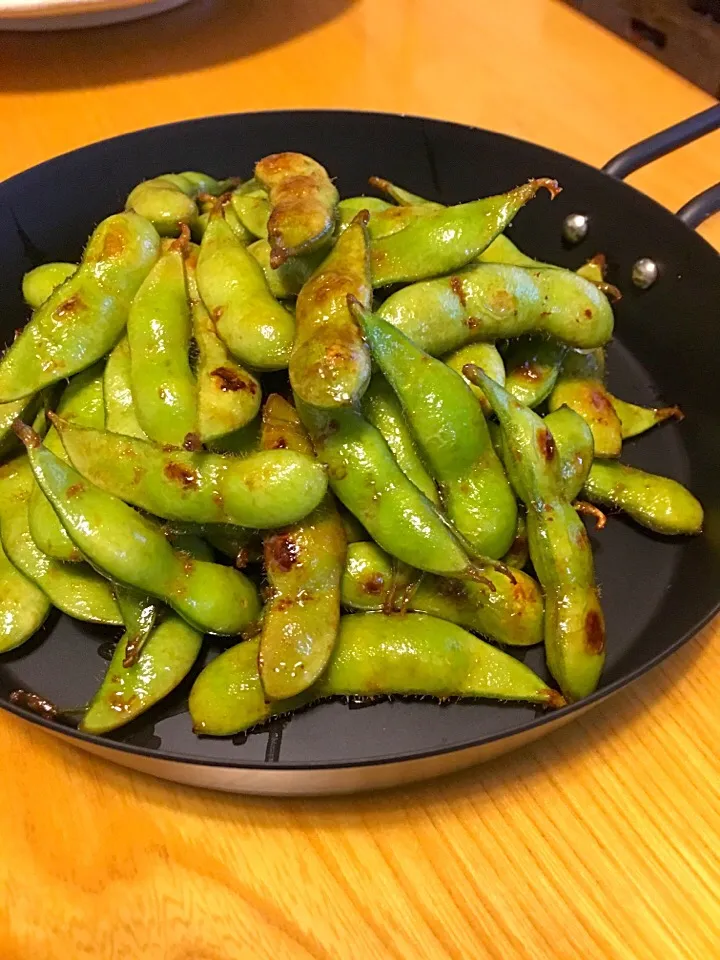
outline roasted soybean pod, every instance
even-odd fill
[[[16,649],[28,640],[43,624],[51,609],[51,603],[45,593],[14,566],[6,555],[0,541],[0,654]]]
[[[25,274],[22,281],[22,291],[25,302],[32,310],[38,309],[56,289],[77,271],[79,265],[70,263],[58,262],[51,262],[36,267]]]
[[[317,684],[300,697],[268,704],[264,697],[257,666],[258,640],[251,640],[232,647],[210,663],[197,678],[190,693],[189,706],[196,734],[229,736],[314,701],[334,696],[420,695],[440,698],[463,697],[521,701],[552,707],[563,706],[564,700],[521,662],[452,623],[419,613],[389,616],[375,612],[342,616],[336,648],[325,673]]]

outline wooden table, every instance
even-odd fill
[[[92,759],[7,715],[0,716],[0,880],[0,957],[4,960],[237,960],[421,958],[633,958],[708,960],[720,954],[720,801],[716,742],[720,719],[718,627],[710,627],[651,675],[572,725],[524,751],[445,781],[379,795],[318,801],[246,799],[175,787]],[[0,177],[92,140],[161,122],[211,113],[279,107],[350,107],[402,111],[459,120],[519,135],[600,164],[622,147],[711,104],[709,97],[571,10],[550,0],[504,0],[500,4],[455,0],[195,0],[189,6],[154,20],[95,31],[49,35],[0,35],[0,114],[3,124]],[[673,209],[720,176],[720,136],[715,135],[633,177],[639,187]],[[702,231],[720,248],[720,217]]]

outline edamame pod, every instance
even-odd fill
[[[155,626],[158,609],[157,604],[148,596],[131,588],[115,584],[114,592],[125,630],[125,634],[120,642],[124,651],[121,661],[123,668],[129,668],[135,664],[143,648]]]
[[[555,339],[537,336],[525,336],[511,342],[504,356],[506,375],[505,388],[518,401],[529,407],[536,407],[548,397],[557,382],[563,357],[567,350],[566,345]]]
[[[397,587],[397,564],[372,542],[356,542],[349,545],[341,593],[343,607],[357,610],[392,610],[394,600],[398,609],[425,613],[450,621],[505,645],[528,646],[543,642],[543,599],[538,585],[528,575],[514,569],[512,579],[491,567],[483,570],[488,582],[463,581],[415,572],[414,583],[411,573],[409,588],[405,586],[408,578],[406,573]]]
[[[326,409],[352,404],[361,398],[369,382],[371,370],[370,352],[348,306],[348,297],[352,296],[367,309],[372,301],[366,229],[367,215],[361,212],[338,239],[331,251],[302,289],[297,301],[296,320],[296,337],[289,365],[289,376],[294,393],[307,404]]]
[[[443,209],[444,205],[436,202],[430,201],[425,198],[411,192],[383,178],[372,175],[369,179],[369,184],[387,195],[400,206],[412,206],[421,205],[433,209]]]
[[[249,245],[247,249],[261,266],[271,294],[278,299],[286,299],[296,297],[300,292],[303,286],[318,267],[323,257],[322,250],[301,256],[289,258],[278,269],[273,269],[270,265],[270,245],[266,239],[260,239]]]
[[[50,612],[51,604],[45,593],[19,571],[8,559],[0,542],[0,654],[16,649],[28,640],[42,625]]]
[[[151,222],[161,236],[170,237],[178,236],[183,225],[194,228],[198,215],[198,210],[195,198],[200,193],[221,193],[223,185],[208,175],[191,172],[180,174],[165,174],[139,184],[130,193],[126,202],[126,210],[133,211]]]
[[[231,229],[221,217],[212,216],[202,240],[196,271],[198,287],[203,301],[215,322],[218,333],[230,351],[237,359],[253,368],[264,371],[282,369],[288,365],[294,337],[295,325],[293,317],[271,294],[260,265],[234,235]]]
[[[235,190],[230,198],[230,209],[239,222],[249,238],[261,239],[267,241],[268,233],[268,221],[270,214],[270,204],[266,190],[257,185],[251,190],[251,180]]]
[[[654,426],[671,419],[682,420],[684,416],[679,406],[673,406],[657,408],[640,406],[620,399],[610,394],[612,405],[620,421],[622,437],[623,440],[642,434]]]
[[[543,418],[544,425],[550,430],[556,447],[561,484],[564,498],[571,503],[578,497],[586,481],[593,463],[594,451],[593,436],[589,426],[579,414],[568,407],[561,407]]]
[[[112,581],[158,598],[166,603],[197,630],[223,635],[238,635],[258,618],[260,608],[255,586],[237,570],[211,563],[196,561],[174,551],[158,527],[121,501],[89,483],[74,469],[45,448],[29,428],[18,425],[18,432],[26,447],[35,478],[52,504],[74,543],[93,566]]]
[[[618,462],[606,462],[596,461],[591,467],[582,492],[584,498],[595,504],[621,509],[641,525],[658,533],[669,535],[685,535],[700,534],[703,522],[703,508],[697,499],[681,484],[669,478],[652,474]]]
[[[181,450],[166,451],[155,445],[137,439],[78,427],[56,418],[55,423],[71,462],[85,478],[109,493],[150,513],[167,519],[200,523],[228,523],[240,527],[271,528],[297,522],[318,506],[327,489],[327,479],[321,466],[307,457],[290,450],[262,451],[242,458]]]
[[[90,239],[78,271],[61,285],[37,311],[0,361],[0,403],[32,394],[48,385],[69,377],[91,365],[106,354],[120,338],[127,319],[130,302],[157,259],[159,251],[159,237],[150,223],[131,212],[110,217],[101,223]]]
[[[234,433],[252,421],[259,411],[262,395],[260,384],[256,378],[232,359],[223,342],[217,335],[214,323],[200,297],[195,274],[195,266],[190,259],[187,264],[187,276],[191,302],[192,328],[198,354],[196,369],[198,420],[200,440],[204,443],[211,443]]]
[[[42,392],[31,396],[0,404],[0,457],[4,458],[16,451],[18,446],[17,439],[13,429],[13,423],[18,418],[25,418],[30,422],[42,408],[44,403],[44,398]]]
[[[169,615],[151,633],[137,660],[128,667],[127,662],[131,636],[127,632],[119,641],[100,687],[88,706],[79,726],[80,731],[97,735],[110,732],[133,720],[165,697],[186,677],[196,660],[202,646],[202,635],[178,617]]]
[[[356,306],[355,314],[365,333],[375,360],[398,397],[409,424],[441,489],[441,498],[451,522],[477,554],[497,559],[506,554],[514,537],[517,520],[516,500],[501,464],[493,448],[484,416],[474,396],[462,377],[440,360],[430,357],[387,321]]]
[[[359,521],[382,548],[399,559],[421,569],[450,576],[474,577],[475,569],[459,539],[434,506],[402,472],[381,434],[354,408],[344,408],[332,414],[309,407],[297,401],[298,412],[312,439],[318,457],[327,467],[330,486],[338,498]]]
[[[505,385],[505,368],[503,359],[494,343],[475,342],[464,346],[444,357],[444,362],[464,379],[479,402],[485,417],[489,416],[492,412],[489,404],[482,390],[464,377],[463,368],[466,364],[471,363],[480,367],[501,385]]]
[[[195,733],[227,737],[261,723],[273,716],[290,712],[307,703],[334,696],[420,695],[440,698],[463,697],[524,701],[551,707],[563,706],[565,700],[522,663],[452,623],[418,613],[391,616],[375,613],[342,616],[337,645],[326,672],[316,685],[300,697],[268,704],[264,698],[257,667],[258,642],[254,639],[232,647],[210,663],[197,678],[190,693],[189,706]]]
[[[410,285],[391,295],[380,308],[379,314],[403,332],[420,347],[434,356],[441,356],[477,340],[489,341],[531,333],[550,335],[569,345],[586,348],[606,343],[611,337],[614,323],[612,309],[606,297],[595,285],[574,273],[560,268],[530,268],[500,264],[480,263],[453,275]]]
[[[398,465],[408,479],[412,481],[431,502],[438,506],[440,502],[437,489],[423,462],[415,440],[406,421],[399,401],[384,377],[379,373],[374,375],[362,401],[362,410],[365,417],[382,435],[389,447]]]
[[[613,399],[600,380],[592,379],[577,379],[561,375],[548,400],[549,411],[553,412],[564,406],[573,410],[585,420],[593,435],[594,456],[598,458],[615,458],[620,455],[622,444],[622,426],[613,404]]]
[[[110,432],[148,440],[147,436],[139,422],[132,393],[131,378],[131,364],[130,349],[127,337],[123,337],[109,355],[105,369],[103,384],[106,429]]]
[[[255,165],[255,178],[268,192],[271,212],[267,225],[267,234],[271,247],[271,266],[276,269],[290,257],[304,254],[316,249],[330,239],[334,231],[338,193],[323,167],[311,158],[299,153],[285,152],[266,156]]]
[[[63,416],[76,423],[101,429],[104,424],[103,375],[102,364],[97,364],[73,377],[63,394],[57,410]],[[69,537],[50,504],[38,486],[34,484],[28,506],[28,519],[31,536],[41,551],[51,558],[67,562],[80,562],[83,558]],[[61,458],[66,459],[64,449],[55,429],[51,427],[45,439],[46,445]]]
[[[499,420],[508,452],[507,465],[515,490],[526,506],[530,557],[545,594],[545,616],[544,637],[548,666],[568,700],[578,700],[592,693],[597,687],[605,657],[605,625],[594,577],[592,553],[585,527],[564,495],[559,470],[557,450],[552,435],[540,417],[515,399],[479,369],[468,366],[465,374],[483,388]]]
[[[544,186],[553,197],[560,191],[556,181],[540,178],[517,187],[505,194],[481,199],[451,207],[434,210],[416,219],[397,232],[374,240],[371,247],[371,267],[374,287],[378,287],[397,282],[412,282],[458,270],[477,257],[498,234],[502,233],[521,208]]]
[[[386,201],[373,197],[358,196],[343,199],[338,203],[337,210],[337,225],[338,233],[342,233],[352,221],[358,213],[364,210],[368,211],[371,215],[371,221],[373,214],[387,210],[395,209],[392,205]]]
[[[186,233],[163,253],[139,289],[130,307],[127,324],[127,337],[130,350],[130,370],[132,393],[138,421],[148,437],[159,444],[173,446],[198,445],[198,406],[196,384],[189,363],[189,348],[192,328],[184,262],[187,238]]]
[[[258,661],[263,688],[268,700],[281,700],[300,695],[316,681],[326,667],[336,641],[340,617],[340,581],[345,563],[347,544],[343,525],[331,494],[327,494],[315,511],[299,523],[273,532],[264,538],[265,570],[271,593],[264,611]],[[276,393],[268,398],[263,413],[262,445],[264,449],[285,448],[312,455],[312,447],[294,408]]]
[[[0,469],[0,532],[4,552],[15,567],[29,580],[42,590],[52,604],[64,613],[79,620],[119,626],[122,620],[109,583],[85,564],[66,564],[49,558],[37,548],[30,534],[28,522],[28,502],[34,483],[28,459],[24,457]]]
[[[58,262],[51,262],[39,266],[24,274],[22,282],[22,291],[25,302],[32,310],[38,309],[50,296],[57,288],[76,272],[78,268],[77,264]]]

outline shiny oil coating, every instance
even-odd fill
[[[378,316],[357,311],[358,316],[376,361],[397,395],[430,469],[441,488],[441,495],[448,517],[476,554],[497,559],[504,555],[513,540],[517,517],[516,500],[501,464],[493,448],[484,416],[474,396],[462,377],[444,363],[426,354],[396,328]]]
[[[298,153],[286,152],[267,156],[255,165],[255,178],[268,192],[270,203],[270,215],[267,225],[267,233],[271,248],[271,267],[278,267],[290,257],[309,252],[317,248],[330,238],[335,225],[336,208],[339,198],[337,190],[322,166],[314,159]]]
[[[543,598],[537,583],[517,569],[510,574],[488,567],[483,570],[484,582],[463,581],[426,574],[404,575],[398,588],[398,567],[387,554],[372,542],[356,542],[349,545],[346,565],[342,581],[342,605],[348,609],[365,611],[399,609],[425,613],[448,620],[500,643],[512,646],[529,646],[543,641]]]
[[[528,336],[519,338],[511,343],[504,356],[506,375],[505,387],[515,399],[529,407],[536,407],[546,399],[553,389],[559,376],[562,360],[567,350],[567,346],[557,340],[539,336]]]
[[[289,367],[290,382],[295,394],[308,404],[325,409],[331,409],[357,402],[366,390],[371,374],[370,352],[348,307],[348,296],[352,296],[367,309],[372,301],[366,226],[367,215],[361,211],[350,225],[339,237],[330,252],[301,290],[296,305],[296,336]]]
[[[8,559],[0,542],[0,653],[8,652],[22,645],[40,628],[50,612],[51,604],[45,593],[19,571]]]
[[[35,478],[52,504],[74,542],[93,565],[112,580],[163,600],[193,626],[203,632],[237,635],[258,617],[259,605],[256,590],[249,580],[234,569],[192,559],[175,551],[155,525],[121,501],[89,483],[74,469],[37,442],[31,432],[24,432],[24,439]]]
[[[327,488],[327,479],[321,466],[306,456],[290,450],[261,451],[243,458],[180,450],[166,451],[155,445],[138,439],[76,427],[58,419],[57,427],[71,462],[85,478],[115,496],[160,517],[199,523],[225,523],[254,528],[276,527],[301,519],[319,504]]]
[[[327,670],[317,685],[301,697],[268,705],[264,699],[257,667],[258,640],[251,640],[233,647],[211,662],[198,677],[190,693],[189,705],[195,731],[203,734],[230,735],[255,725],[274,715],[286,713],[314,700],[340,695],[350,696],[415,695],[438,697],[482,697],[505,700],[520,700],[550,706],[562,705],[562,698],[522,663],[452,623],[419,613],[389,616],[371,613],[342,616],[337,644]]]
[[[159,252],[159,236],[150,223],[133,213],[110,216],[100,224],[91,237],[78,270],[43,303],[0,361],[0,402],[20,398],[83,370],[106,354],[120,338],[125,325],[131,300],[157,259]]]
[[[68,564],[53,560],[39,550],[31,537],[28,521],[28,503],[34,484],[28,460],[24,457],[0,467],[0,533],[5,554],[22,574],[40,588],[54,606],[71,617],[90,622],[114,625],[121,625],[122,619],[110,585],[106,580],[85,564]]]
[[[162,445],[181,446],[188,441],[197,443],[198,425],[198,404],[196,384],[188,360],[192,326],[184,263],[185,251],[180,240],[162,255],[139,289],[130,307],[127,324],[127,335],[130,352],[130,371],[132,394],[139,423],[149,438]]]
[[[375,541],[390,554],[421,569],[442,574],[462,576],[472,575],[472,564],[458,538],[434,506],[402,472],[381,434],[356,410],[349,408],[330,414],[305,406],[298,401],[298,411],[313,441],[318,458],[327,467],[329,483],[336,496],[367,530]]]
[[[197,282],[202,299],[216,323],[217,332],[233,355],[244,364],[259,370],[275,370],[287,367],[293,343],[295,325],[292,315],[272,296],[260,265],[235,236],[232,230],[222,217],[212,216],[203,237],[197,265]]]
[[[88,706],[80,725],[81,730],[94,734],[105,734],[131,721],[168,695],[185,677],[194,664],[202,646],[202,634],[175,615],[167,615],[160,625],[153,630],[143,648],[136,663],[129,667],[123,665],[131,635],[127,633],[119,640],[102,683]]]
[[[265,696],[271,700],[281,700],[300,695],[316,681],[325,668],[335,645],[340,619],[340,582],[345,563],[347,544],[344,527],[332,494],[328,493],[316,510],[297,524],[274,531],[266,536],[263,543],[265,567],[270,593],[264,611],[258,662]],[[262,445],[264,449],[283,448],[305,453],[312,450],[294,407],[277,394],[269,396],[263,412]]]
[[[529,333],[546,333],[572,346],[588,348],[604,344],[611,338],[613,329],[613,313],[607,297],[592,283],[570,271],[557,268],[531,268],[500,264],[481,263],[467,268],[451,276],[413,284],[391,295],[380,308],[379,314],[402,331],[420,347],[435,356],[440,356],[476,340],[493,340]]]
[[[409,480],[413,482],[430,501],[439,507],[440,501],[435,482],[424,465],[414,437],[405,419],[400,402],[382,374],[378,373],[373,376],[362,401],[362,410],[365,417],[382,435],[389,447],[398,465]]]
[[[564,495],[554,439],[541,418],[528,408],[520,404],[479,369],[467,367],[465,373],[482,386],[499,420],[509,455],[506,464],[516,492],[526,506],[530,557],[545,594],[545,617],[544,638],[548,667],[568,699],[577,700],[592,693],[598,684],[605,658],[605,634],[604,621],[594,577],[592,551],[585,528],[574,509]]]
[[[543,417],[545,426],[550,430],[556,447],[561,482],[565,499],[572,502],[578,497],[586,481],[593,463],[594,451],[594,444],[592,431],[584,419],[576,411],[564,406]]]
[[[412,282],[458,270],[477,257],[508,225],[520,209],[545,185],[554,196],[558,186],[552,181],[539,179],[519,186],[505,194],[480,199],[452,207],[428,210],[420,207],[421,216],[415,217],[401,229],[390,235],[373,240],[371,251],[371,264],[373,283],[376,287],[398,282]],[[413,208],[400,208],[398,216],[413,216]]]
[[[63,393],[57,409],[59,414],[78,424],[102,429],[104,425],[103,363],[99,363],[75,376]],[[28,516],[30,532],[34,541],[41,551],[51,558],[67,562],[79,562],[83,559],[80,552],[70,539],[55,512],[39,487],[35,483],[29,502]],[[51,427],[45,438],[45,444],[59,457],[66,459],[65,451],[54,427]]]

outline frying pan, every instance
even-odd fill
[[[711,188],[674,215],[621,181],[629,172],[720,125],[719,105],[615,157],[602,171],[537,145],[479,129],[415,117],[336,111],[274,112],[213,117],[150,129],[91,145],[40,165],[0,185],[0,335],[7,340],[26,319],[19,287],[23,273],[43,260],[75,260],[94,224],[121,206],[134,183],[172,169],[206,169],[218,175],[246,173],[260,155],[291,149],[314,155],[330,170],[344,196],[366,192],[368,175],[379,174],[446,204],[500,192],[535,175],[556,177],[565,190],[552,204],[540,197],[518,216],[510,235],[528,254],[574,268],[600,250],[608,256],[611,280],[624,290],[608,360],[610,389],[626,399],[645,404],[681,403],[686,421],[665,425],[624,447],[624,459],[638,467],[671,476],[690,486],[706,507],[704,536],[689,539],[657,538],[615,517],[593,541],[608,630],[608,659],[600,689],[589,699],[549,715],[523,705],[480,702],[444,704],[403,700],[327,703],[233,739],[196,738],[185,707],[189,682],[151,712],[110,737],[98,738],[37,716],[8,701],[15,688],[33,691],[68,709],[85,703],[98,684],[117,633],[56,616],[29,644],[0,658],[0,707],[111,761],[175,781],[232,791],[271,794],[320,794],[386,786],[445,773],[492,757],[551,732],[643,674],[687,641],[720,607],[720,403],[716,376],[720,365],[720,256],[691,229],[720,207],[720,185]],[[645,290],[631,280],[636,262],[650,259],[658,278]],[[584,240],[575,216],[574,246],[563,237],[563,224],[571,213],[587,217]],[[531,649],[523,657],[532,668],[546,676],[542,649]],[[634,273],[647,283],[655,273],[646,261]]]

